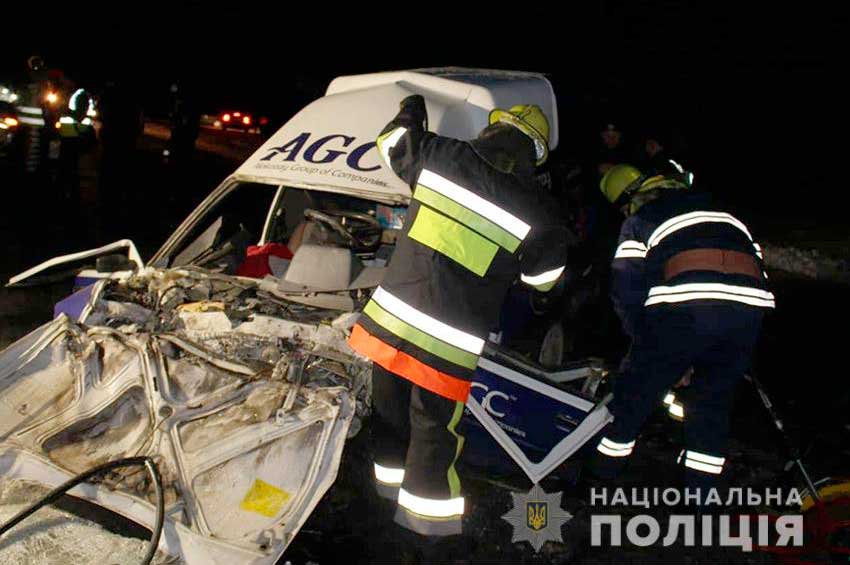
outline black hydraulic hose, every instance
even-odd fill
[[[104,472],[123,467],[140,466],[145,467],[153,480],[156,498],[156,519],[152,537],[146,554],[141,565],[149,565],[152,561],[158,547],[164,523],[164,496],[160,474],[154,461],[150,457],[141,456],[117,460],[100,465],[76,476],[56,488],[25,510],[19,513],[6,523],[0,526],[0,537],[43,507],[60,499],[63,495],[76,486]]]

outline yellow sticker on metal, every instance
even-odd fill
[[[178,305],[177,310],[180,312],[194,313],[217,312],[222,312],[226,309],[224,303],[220,301],[201,301]]]
[[[253,512],[272,518],[278,515],[281,509],[291,496],[288,492],[263,481],[259,479],[256,479],[240,504],[240,508],[246,511]]]

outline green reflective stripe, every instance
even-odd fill
[[[474,370],[477,366],[478,356],[453,346],[433,337],[398,318],[382,308],[371,299],[364,309],[365,313],[378,324],[395,335],[439,357],[463,367]]]
[[[537,285],[529,285],[541,292],[547,292],[555,286],[559,279]]]
[[[385,153],[383,145],[386,140],[397,128],[393,129],[382,135],[379,135],[376,140],[376,144],[378,149],[379,154],[388,166],[390,165],[383,157]]]
[[[413,197],[452,218],[460,222],[493,241],[513,254],[521,242],[517,237],[481,215],[459,204],[453,200],[419,183]]]
[[[464,436],[457,433],[456,428],[463,414],[465,403],[457,400],[452,418],[447,427],[448,430],[457,440],[456,454],[447,472],[447,476],[450,489],[450,498],[455,498],[461,496],[461,486],[459,477],[455,468],[455,464],[461,455],[465,440]]]
[[[440,214],[425,206],[420,206],[413,225],[408,233],[409,237],[445,255],[476,274],[483,277],[486,273],[499,248],[496,244],[458,222]]]

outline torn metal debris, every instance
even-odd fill
[[[26,479],[48,488],[100,463],[143,454],[154,458],[162,476],[166,500],[166,521],[160,551],[191,563],[273,563],[290,542],[336,476],[344,441],[368,410],[368,365],[345,345],[346,320],[338,312],[276,299],[249,281],[192,270],[161,270],[149,268],[123,279],[98,281],[77,321],[63,313],[0,353],[0,396],[8,414],[0,422],[0,465],[7,480]],[[112,473],[102,484],[78,487],[72,492],[150,528],[154,512],[151,487],[143,474],[132,470]]]

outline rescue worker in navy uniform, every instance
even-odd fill
[[[552,289],[565,267],[567,234],[556,203],[534,183],[535,166],[545,162],[548,152],[548,122],[538,106],[515,106],[508,111],[493,110],[489,125],[472,142],[451,139],[428,132],[425,102],[419,94],[403,99],[400,111],[377,138],[381,158],[414,190],[405,223],[386,276],[369,301],[349,340],[350,347],[373,360],[373,437],[374,469],[379,495],[398,501],[395,522],[424,536],[447,536],[460,534],[465,505],[455,465],[465,442],[458,429],[472,377],[489,332],[497,327],[500,308],[508,289],[519,279],[543,291]]]
[[[619,164],[608,171],[599,184],[605,197],[626,213],[612,265],[611,297],[626,332],[633,340],[623,375],[616,380],[611,410],[615,420],[604,432],[589,465],[590,474],[599,479],[614,479],[633,452],[640,428],[665,394],[692,367],[694,371],[684,422],[685,448],[677,459],[684,467],[686,484],[694,489],[721,486],[719,479],[726,461],[730,400],[734,387],[749,368],[765,310],[775,307],[774,297],[767,287],[761,251],[745,225],[733,216],[714,207],[706,193],[692,190],[676,175],[647,176],[631,165]]]

